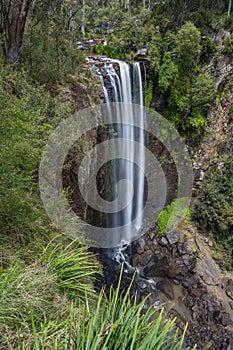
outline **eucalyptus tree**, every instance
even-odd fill
[[[38,24],[44,23],[54,34],[56,31],[57,40],[59,35],[64,37],[64,33],[69,35],[69,39],[74,40],[76,27],[76,23],[80,24],[81,20],[76,20],[86,2],[87,1],[81,0],[77,1],[75,0],[0,0],[0,37],[2,48],[2,50],[7,62],[14,66],[18,62],[27,24],[27,22],[30,17],[30,29],[36,31]]]
[[[79,66],[79,62],[83,62],[83,55],[79,50],[77,53],[77,40],[81,35],[82,15],[83,1],[69,0],[34,0],[33,4],[30,8],[26,24],[24,41],[21,53],[21,61],[30,71],[34,79],[46,84],[53,84],[58,81],[62,80],[67,73],[72,73]]]
[[[4,55],[7,61],[12,65],[13,65],[18,61],[21,47],[23,42],[23,38],[25,27],[26,19],[28,15],[31,0],[0,0],[0,7],[1,11],[0,20],[0,26],[1,42]]]

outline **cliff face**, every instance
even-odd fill
[[[91,215],[91,220],[98,222],[99,218],[97,212],[91,210],[91,211],[81,194],[79,187],[79,182],[78,175],[79,167],[83,158],[97,143],[99,130],[95,128],[90,130],[78,140],[73,146],[66,158],[65,164],[63,168],[63,186],[67,191],[69,199],[71,199],[73,209],[83,220],[88,221],[88,219]],[[84,116],[85,114],[85,110],[99,104],[102,104],[104,100],[104,93],[99,78],[92,73],[89,66],[84,66],[85,74],[80,77],[71,76],[69,84],[63,91],[62,94],[64,102],[69,100],[73,100],[76,111],[82,115],[82,110],[84,110]],[[90,168],[87,167],[86,172],[86,189],[89,186]],[[95,118],[95,114],[92,112],[93,118]],[[90,193],[87,189],[85,192]],[[92,159],[94,162],[97,158],[96,159]]]
[[[233,152],[233,54],[224,56],[219,62],[216,57],[212,59],[207,70],[214,75],[215,83],[216,97],[208,113],[208,119],[209,125],[205,136],[195,157],[195,167],[205,171],[210,167],[215,165],[220,166],[222,161]]]

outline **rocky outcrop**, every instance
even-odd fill
[[[231,34],[230,32],[225,30],[222,28],[217,32],[212,34],[212,38],[216,45],[219,47],[223,46],[226,40]]]
[[[233,336],[233,318],[232,305],[231,301],[233,296],[233,278],[228,278],[226,284],[223,283],[224,279],[223,275],[218,266],[212,258],[210,254],[209,246],[200,238],[195,230],[191,228],[185,234],[178,231],[170,232],[165,236],[151,240],[149,237],[144,237],[144,243],[133,242],[133,245],[136,256],[132,258],[132,264],[140,271],[140,275],[144,278],[156,281],[157,294],[152,300],[156,303],[158,297],[160,301],[173,304],[173,312],[178,318],[178,323],[189,322],[189,331],[186,338],[187,345],[193,345],[196,343],[200,349],[207,343],[211,344],[211,349],[231,349],[232,344],[231,340]],[[149,262],[144,266],[144,253],[152,252],[151,257]],[[142,252],[140,248],[144,247]]]
[[[233,276],[226,277],[210,255],[211,241],[206,242],[193,227],[170,232],[166,235],[158,238],[151,232],[133,243],[124,253],[127,261],[123,282],[128,285],[135,270],[136,274],[131,293],[137,293],[139,301],[149,293],[150,297],[146,307],[152,306],[157,307],[165,303],[168,311],[177,317],[177,324],[182,330],[186,322],[190,323],[184,344],[192,346],[197,343],[197,349],[201,349],[207,344],[214,350],[224,349],[228,350],[233,349]],[[100,283],[107,285],[117,283],[118,277],[119,265],[101,251],[101,259],[106,275]]]

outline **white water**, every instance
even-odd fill
[[[107,214],[107,227],[120,227],[126,225],[129,227],[126,241],[130,243],[141,228],[143,223],[143,217],[142,215],[144,203],[144,170],[135,165],[136,161],[145,164],[145,156],[143,151],[144,147],[140,148],[142,150],[140,154],[136,154],[136,150],[134,146],[134,142],[144,145],[144,114],[143,107],[140,111],[140,128],[133,127],[134,117],[134,112],[132,107],[132,103],[142,106],[144,105],[142,76],[141,71],[141,63],[135,62],[132,67],[126,62],[115,60],[108,60],[104,66],[99,67],[98,73],[100,76],[103,87],[106,107],[106,121],[111,124],[111,113],[108,107],[111,102],[122,102],[128,105],[119,105],[117,116],[117,121],[119,124],[113,126],[114,132],[112,137],[116,139],[120,137],[124,139],[134,141],[130,145],[126,144],[124,151],[125,160],[121,158],[122,148],[116,145],[111,151],[117,159],[111,168],[112,186],[113,199],[117,198],[117,183],[123,179],[128,182],[124,192],[125,200],[122,201],[127,204],[126,208],[120,211],[118,209],[118,205],[116,200],[115,213]],[[134,220],[134,225],[130,224]]]

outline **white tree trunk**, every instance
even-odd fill
[[[125,0],[125,8],[128,9],[129,9],[130,4],[130,0]]]
[[[82,20],[81,31],[84,37],[85,33],[85,7],[86,1],[84,0],[82,2]]]
[[[231,12],[232,0],[229,0],[228,9],[228,17],[229,17]]]

